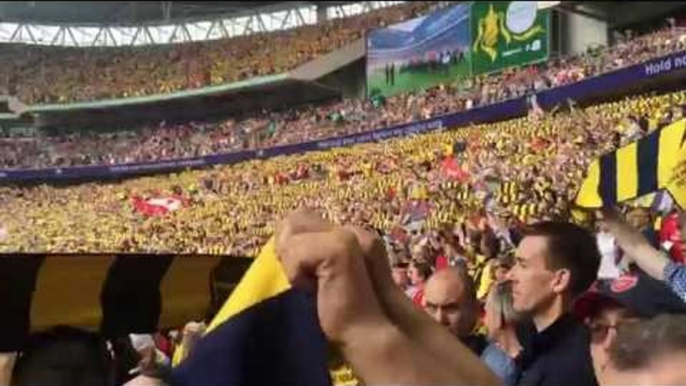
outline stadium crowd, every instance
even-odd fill
[[[445,241],[453,231],[469,224],[482,227],[487,222],[503,224],[569,217],[569,205],[582,180],[586,165],[597,156],[683,115],[684,91],[673,94],[639,97],[569,112],[533,116],[509,121],[327,151],[262,160],[166,176],[135,179],[115,184],[90,183],[66,188],[44,185],[30,188],[2,187],[0,192],[3,208],[0,219],[6,234],[0,245],[2,252],[89,252],[210,253],[252,255],[273,231],[273,219],[300,205],[319,209],[336,222],[368,223],[390,235],[407,256],[432,251],[427,238]],[[176,199],[180,204],[164,216],[149,216],[133,203],[158,199]],[[463,143],[462,149],[453,149],[454,143]]]
[[[612,48],[596,50],[576,57],[552,61],[548,64],[476,78],[465,85],[440,85],[420,92],[395,95],[381,101],[373,99],[365,101],[349,99],[321,106],[260,113],[256,116],[210,123],[192,123],[173,125],[162,122],[157,126],[131,131],[104,133],[83,132],[50,136],[38,135],[0,138],[0,168],[36,168],[99,164],[106,165],[194,157],[247,149],[263,148],[362,132],[421,119],[425,119],[482,105],[488,104],[579,81],[588,76],[592,76],[642,62],[672,52],[683,50],[686,39],[683,29],[674,27],[636,38],[621,40]]]
[[[534,110],[527,117],[324,151],[273,158],[161,176],[64,186],[0,186],[0,253],[121,253],[255,255],[274,234],[275,250],[291,285],[316,289],[318,323],[328,340],[338,345],[352,375],[366,384],[465,384],[548,385],[685,384],[682,362],[686,359],[686,214],[663,192],[616,207],[590,212],[572,206],[590,161],[685,117],[686,90],[667,94],[635,96],[582,109],[571,103],[549,112]],[[7,167],[36,167],[143,161],[192,156],[303,141],[415,120],[554,87],[684,48],[681,30],[674,28],[619,43],[614,47],[540,67],[475,80],[470,91],[451,85],[393,97],[380,104],[347,100],[333,105],[212,124],[192,124],[182,127],[161,126],[127,134],[66,136],[55,138],[7,138],[0,140],[1,164]],[[178,330],[123,336],[106,342],[102,335],[61,327],[33,335],[22,354],[0,352],[0,386],[32,384],[179,385],[172,366],[197,354],[211,316],[206,320],[192,322]],[[247,59],[251,73],[230,73],[223,81],[261,74],[262,69]],[[88,90],[77,98],[100,97],[103,89]],[[289,62],[268,66],[267,73],[296,65]],[[330,48],[320,46],[301,55],[315,55]],[[173,67],[162,79],[176,79]],[[70,96],[49,96],[67,102]],[[291,211],[305,207],[317,212]]]
[[[160,94],[233,82],[259,76],[282,73],[363,37],[366,31],[418,16],[435,6],[435,2],[408,2],[403,4],[369,12],[358,16],[343,18],[273,33],[253,34],[234,38],[184,44],[137,47],[123,47],[96,49],[86,48],[35,47],[22,45],[5,45],[0,56],[2,84],[9,92],[27,104],[64,103]]]
[[[314,263],[343,269],[313,271],[328,274],[318,286],[319,320],[328,339],[341,345],[351,380],[382,384],[601,384],[683,384],[680,364],[686,354],[686,271],[683,236],[686,217],[671,204],[627,206],[626,219],[613,209],[586,216],[570,206],[589,161],[683,117],[686,91],[671,94],[639,96],[582,109],[574,107],[513,120],[316,153],[284,157],[174,175],[130,180],[115,184],[97,183],[66,187],[0,187],[1,223],[0,252],[113,252],[254,254],[276,230],[277,249],[288,278],[297,286],[304,282],[299,268]],[[172,364],[202,353],[204,320],[179,330],[125,336],[110,342],[110,350],[94,344],[104,337],[63,327],[35,335],[22,355],[0,353],[0,380],[6,384],[37,384],[46,380],[82,384],[177,384]],[[160,213],[148,213],[135,204],[160,197],[179,203]],[[334,225],[308,212],[287,215],[293,208],[313,207]],[[363,259],[365,264],[330,264],[339,259]],[[379,361],[386,356],[385,347],[391,347],[395,361]],[[663,221],[658,235],[652,221],[657,218]],[[354,231],[333,224],[357,225]],[[81,346],[72,357],[62,353]],[[286,217],[277,229],[273,220]],[[329,288],[334,281],[344,285]]]
[[[319,287],[320,304],[331,304],[318,314],[327,338],[342,344],[348,385],[356,382],[414,384],[660,384],[675,385],[685,382],[679,365],[686,349],[686,271],[683,236],[685,215],[668,207],[660,213],[639,206],[628,210],[625,222],[617,212],[605,210],[596,218],[597,236],[567,221],[571,219],[592,227],[592,219],[575,218],[569,204],[589,160],[682,117],[686,92],[658,96],[644,96],[568,112],[528,117],[489,125],[307,155],[287,157],[171,176],[71,187],[3,188],[0,195],[4,209],[0,223],[9,225],[0,244],[3,251],[93,252],[97,251],[254,253],[274,231],[273,221],[297,206],[310,206],[337,223],[358,226],[353,238],[341,236],[351,228],[339,229],[308,213],[292,214],[276,229],[279,255],[289,278],[298,286],[298,259],[315,259],[323,264],[334,259],[369,259],[366,274],[353,270],[332,273],[345,277],[343,288]],[[64,327],[36,334],[22,355],[0,353],[1,384],[74,384],[177,384],[172,365],[197,354],[208,320],[190,323],[183,329],[125,336],[112,340],[108,351],[95,344],[104,337]],[[137,212],[129,198],[166,196],[181,200],[184,206],[155,216]],[[395,362],[378,361],[379,337],[392,325],[408,334],[392,344]],[[659,237],[651,233],[656,214],[663,218]],[[343,325],[357,326],[357,337],[342,333]],[[312,233],[286,235],[284,229],[309,229]],[[372,279],[373,293],[364,293],[364,278]],[[373,310],[376,296],[386,317]],[[364,254],[344,257],[339,251],[360,251]],[[345,351],[349,339],[361,346]],[[332,377],[338,381],[341,368],[332,368]],[[339,246],[357,238],[359,246]],[[309,256],[294,245],[306,245]],[[82,348],[66,358],[63,352]],[[337,232],[332,239],[321,232]],[[426,358],[443,359],[426,363]]]
[[[600,236],[567,221],[536,221],[517,231],[480,218],[451,234],[460,253],[441,263],[441,255],[446,255],[451,241],[427,240],[431,252],[412,251],[411,264],[401,260],[386,238],[353,217],[341,221],[356,228],[336,226],[312,212],[300,211],[286,215],[276,230],[276,250],[289,280],[298,287],[314,279],[317,283],[318,318],[325,336],[339,346],[349,366],[346,384],[367,383],[517,385],[598,385],[682,384],[686,379],[680,365],[686,353],[686,265],[663,245],[656,245],[640,230],[652,227],[647,208],[629,209],[626,221],[615,209],[606,208],[595,215],[596,225],[613,236],[614,254],[601,246]],[[0,385],[52,384],[151,385],[195,384],[192,379],[208,379],[196,372],[210,371],[206,365],[227,366],[226,361],[217,361],[216,354],[222,352],[215,335],[202,336],[208,321],[191,322],[182,329],[149,334],[131,334],[109,340],[106,348],[103,335],[62,327],[34,334],[22,354],[0,353]],[[588,109],[575,117],[593,112],[621,121],[621,108],[668,113],[673,106],[683,106],[685,94],[643,98]],[[662,226],[663,230],[669,217],[676,219],[675,239],[681,255],[686,251],[683,235],[686,215],[669,209]],[[614,274],[602,277],[603,263],[608,260],[617,267]],[[615,141],[629,141],[630,132],[622,127]],[[338,369],[332,369],[333,380],[340,380]],[[185,359],[194,361],[183,367],[175,367]],[[393,353],[394,361],[377,360]],[[557,133],[538,133],[556,139]],[[519,135],[523,132],[509,131],[508,135]],[[626,263],[621,269],[617,256]],[[213,349],[200,350],[206,344]]]

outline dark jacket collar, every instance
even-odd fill
[[[522,324],[517,331],[517,336],[523,348],[521,355],[523,360],[526,362],[533,359],[540,354],[549,350],[562,340],[561,339],[578,325],[578,322],[573,315],[566,313],[556,319],[552,324],[542,331],[538,332],[534,323],[530,320]]]
[[[461,340],[463,344],[469,348],[472,352],[478,356],[480,356],[488,345],[487,339],[482,335],[478,334],[474,334],[462,339]]]

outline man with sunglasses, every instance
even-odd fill
[[[593,365],[599,384],[604,385],[612,385],[620,371],[612,359],[611,349],[616,340],[617,334],[617,328],[625,324],[649,319],[660,314],[686,314],[686,304],[663,283],[650,277],[642,271],[637,271],[616,278],[599,280],[583,295],[574,303],[574,313],[581,319],[585,321],[591,332],[590,352],[593,360]]]

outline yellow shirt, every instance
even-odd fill
[[[477,293],[477,298],[482,301],[487,296],[494,281],[492,272],[493,270],[492,266],[494,266],[487,261],[481,273],[481,276],[478,284]]]
[[[345,364],[337,368],[330,370],[331,379],[334,386],[355,386],[361,384],[352,371],[351,367]]]

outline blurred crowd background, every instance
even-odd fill
[[[526,116],[456,128],[446,127],[431,132],[370,143],[151,176],[70,184],[0,184],[0,254],[140,254],[256,256],[275,232],[275,223],[297,208],[310,208],[334,224],[360,226],[382,239],[396,285],[422,310],[450,329],[458,323],[438,316],[439,307],[431,301],[430,281],[460,281],[474,297],[474,322],[467,334],[451,330],[507,384],[517,384],[526,374],[515,357],[530,346],[509,352],[503,343],[514,338],[523,316],[515,309],[521,256],[521,242],[537,224],[574,224],[592,237],[599,260],[587,277],[613,281],[645,270],[681,308],[686,297],[686,245],[683,231],[686,215],[666,190],[619,204],[614,216],[580,208],[574,202],[592,161],[685,119],[686,91],[677,86],[669,90],[632,93],[598,103],[579,104],[571,100],[545,112],[533,101]],[[554,57],[545,62],[447,82],[422,90],[366,99],[341,98],[327,103],[243,113],[217,121],[197,119],[181,123],[162,122],[123,130],[0,130],[0,171],[136,163],[199,157],[349,135],[469,110],[580,82],[686,49],[686,30],[671,17],[658,28],[640,35],[628,31],[615,37],[611,46],[588,48],[582,55]],[[171,93],[286,72],[365,37],[366,32],[433,11],[437,2],[409,2],[388,8],[280,32],[181,45],[87,49],[10,45],[0,47],[0,83],[5,92],[30,105],[58,104]],[[166,370],[191,353],[213,316],[210,311],[207,318],[173,330],[131,335],[109,342],[119,364],[117,382],[128,381],[152,363]],[[600,342],[616,335],[597,335],[596,314],[585,315],[584,352],[590,341],[594,362]],[[641,313],[641,319],[673,312],[662,302],[655,312]],[[658,270],[641,258],[637,250],[662,260]],[[84,339],[80,332],[58,329],[55,336]],[[346,380],[342,385],[357,382],[351,368],[343,366]],[[624,333],[632,343],[641,341],[627,329]],[[644,305],[657,294],[636,298]],[[657,318],[655,330],[671,322]],[[596,367],[594,375],[601,384],[605,379]],[[0,386],[4,363],[0,354]]]

